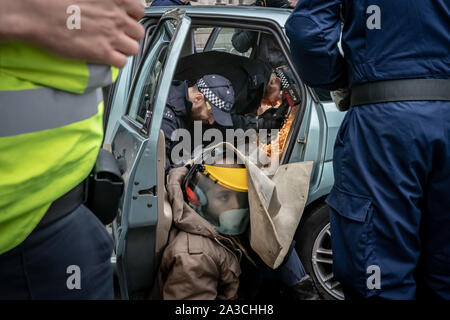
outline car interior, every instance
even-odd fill
[[[244,29],[257,33],[257,41],[245,52],[238,52],[234,47],[231,40],[236,30],[234,26],[223,26],[210,23],[198,25],[193,24],[184,42],[173,79],[193,82],[203,75],[213,73],[223,75],[231,81],[236,94],[236,101],[243,104],[256,115],[269,107],[278,107],[264,105],[263,94],[250,96],[244,91],[253,76],[251,70],[244,70],[243,65],[249,62],[255,64],[266,62],[255,59],[263,33],[270,33],[270,31],[262,31],[250,26],[239,26],[240,29]],[[158,139],[157,170],[158,174],[156,188],[138,191],[141,194],[154,196],[164,194],[158,197],[157,225],[137,223],[132,227],[133,220],[129,215],[123,219],[121,211],[113,228],[118,240],[118,247],[121,252],[117,261],[118,279],[120,285],[122,298],[143,298],[147,297],[153,285],[161,255],[167,241],[172,217],[170,212],[164,204],[166,198],[163,173],[165,160],[164,145],[164,136],[161,131]],[[161,34],[153,39],[160,39],[147,50],[157,50],[154,61],[143,60],[140,74],[135,75],[138,80],[131,97],[127,114],[133,115],[135,121],[142,126],[141,132],[150,127],[157,91],[170,50],[171,39],[164,32],[163,28],[157,29],[156,25],[148,28],[144,47],[149,45],[151,36],[158,29]],[[269,158],[276,156],[278,165],[288,161],[300,126],[306,103],[304,87],[295,71],[285,48],[283,49],[281,36],[272,31],[272,37],[278,42],[279,50],[285,54],[286,63],[282,66],[285,74],[290,74],[289,85],[281,88],[283,93],[291,96],[291,103],[283,125],[279,132],[278,143],[273,147],[270,142],[258,144]],[[116,138],[115,149],[120,151],[120,139]],[[147,256],[142,252],[148,252],[152,252]]]
[[[278,38],[275,34],[265,31],[258,31],[254,29],[214,26],[198,26],[194,25],[185,42],[174,78],[178,80],[186,80],[190,83],[194,83],[197,79],[206,74],[219,74],[229,79],[232,83],[235,93],[235,105],[239,104],[240,109],[255,115],[260,114],[270,107],[264,99],[264,89],[257,94],[250,92],[248,84],[259,70],[257,64],[265,64],[271,68],[282,67],[284,71],[291,74],[289,88],[281,88],[284,95],[289,94],[294,97],[279,134],[277,146],[273,146],[269,143],[265,144],[260,143],[261,147],[270,159],[277,157],[277,163],[282,163],[284,159],[288,159],[287,153],[290,139],[295,133],[296,126],[294,124],[301,108],[302,100],[300,86],[294,71],[289,64],[289,57],[285,55],[285,61],[280,65],[275,65],[268,60],[264,61],[257,58],[258,50],[263,34],[270,35],[275,42]],[[240,30],[250,31],[256,35],[256,40],[246,52],[239,52],[234,46],[232,41],[234,33]],[[285,54],[279,46],[272,44],[271,48],[274,48]],[[280,106],[281,101],[273,107]],[[263,166],[269,166],[266,162]],[[277,155],[272,155],[273,151]]]

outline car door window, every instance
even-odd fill
[[[211,28],[197,28],[195,31],[195,39],[197,50],[197,52],[210,51],[220,51],[243,56],[250,57],[252,52],[252,48],[243,53],[238,52],[234,47],[232,43],[232,37],[235,32],[236,28],[219,27]]]
[[[194,29],[194,39],[197,52],[198,53],[204,52],[206,44],[207,44],[209,37],[210,39],[211,34],[214,29],[213,27],[200,27]]]
[[[110,144],[112,140],[113,136],[113,131],[117,122],[124,114],[126,110],[126,103],[128,99],[128,95],[131,85],[131,80],[132,66],[134,62],[134,56],[128,57],[126,65],[122,68],[115,83],[110,87],[111,93],[111,100],[109,106],[105,104],[105,112],[107,112],[106,121],[107,121],[106,126],[105,140],[103,141],[107,144]]]
[[[173,24],[169,20],[164,22],[162,27],[158,29],[154,39],[156,39],[153,43],[145,60],[141,70],[140,75],[131,96],[131,101],[129,107],[128,116],[140,126],[144,125],[145,120],[151,117],[151,111],[157,89],[157,85],[160,79],[162,67],[167,56],[168,48],[174,32]]]
[[[153,33],[155,30],[157,22],[156,19],[151,19],[145,23],[144,26],[146,30],[144,39],[141,40],[140,43],[141,48],[139,52],[136,56],[134,60],[132,71],[133,77],[136,73],[139,65],[144,55],[144,53],[152,38]]]

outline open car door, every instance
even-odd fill
[[[155,256],[156,230],[159,212],[163,211],[164,179],[164,150],[160,144],[165,142],[160,130],[163,114],[171,83],[183,44],[189,32],[191,22],[182,9],[173,9],[166,12],[161,18],[148,43],[132,83],[125,114],[115,123],[112,135],[111,149],[120,166],[125,183],[125,188],[118,215],[113,224],[113,235],[115,242],[116,268],[122,299],[140,298],[150,290],[154,280],[157,265]]]

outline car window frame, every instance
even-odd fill
[[[209,36],[204,48],[203,47],[203,52],[210,51],[211,51],[214,46],[217,39],[222,29],[222,27],[214,27],[210,35]]]
[[[131,117],[129,113],[137,85],[142,73],[149,54],[153,48],[149,45],[154,42],[157,35],[156,30],[164,23],[169,20],[173,20],[173,18],[169,16],[165,17],[161,16],[157,23],[153,25],[149,24],[149,30],[153,29],[150,38],[146,43],[140,60],[132,77],[132,81],[131,86],[129,90],[125,112],[122,116],[122,120],[131,126],[137,132],[144,137],[148,137],[150,130],[146,126],[150,123],[142,123]],[[177,27],[172,35],[171,39],[167,48],[167,53],[161,69],[163,71],[166,65],[167,56],[171,53],[171,48],[173,41],[177,35],[178,29]],[[155,100],[160,90],[161,86],[162,74],[160,74],[153,96],[153,100]],[[150,118],[148,122],[151,122],[151,116]],[[153,105],[152,109],[155,107]]]

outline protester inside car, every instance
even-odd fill
[[[248,242],[247,232],[249,232],[250,216],[248,194],[247,168],[239,164],[236,158],[227,157],[216,161],[211,165],[204,163],[192,163],[189,169],[185,167],[172,169],[168,176],[167,190],[173,213],[173,225],[168,244],[163,253],[152,297],[156,299],[193,299],[224,300],[252,298],[257,294],[259,285],[264,277],[274,278],[282,281],[296,299],[318,299],[311,279],[305,272],[296,252],[292,246],[282,265],[274,270],[266,266],[252,250]]]

